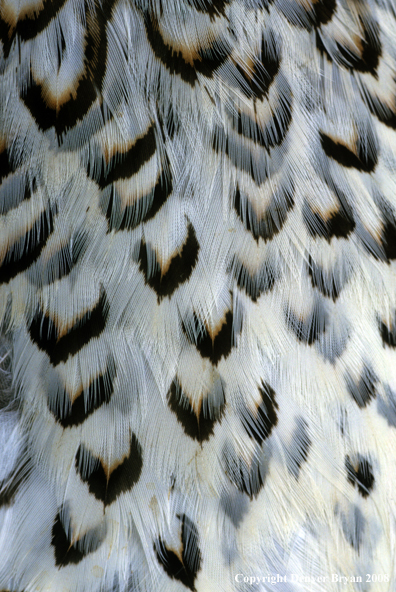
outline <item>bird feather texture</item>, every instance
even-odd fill
[[[0,589],[9,592],[238,592],[271,590],[275,581],[280,591],[393,591],[395,586],[396,308],[396,6],[388,0],[0,0]]]

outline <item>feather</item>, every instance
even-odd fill
[[[396,8],[391,0],[2,0],[0,12],[0,589],[7,591],[124,592],[195,592],[287,590],[393,590],[395,575],[394,451],[396,446],[396,192]]]

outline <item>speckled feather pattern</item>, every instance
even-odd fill
[[[290,592],[311,591],[386,592],[395,590],[396,372],[396,4],[391,0],[0,0],[0,589],[9,592]],[[366,582],[365,573],[387,574],[387,582]],[[289,575],[274,587],[262,577]],[[309,578],[309,583],[292,582],[290,574]],[[342,585],[328,577],[333,573],[346,579]],[[254,584],[237,575],[260,577]],[[353,582],[350,576],[363,576],[363,583]]]

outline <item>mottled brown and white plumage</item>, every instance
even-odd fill
[[[396,384],[396,3],[388,0],[0,0],[0,589],[9,592],[209,592],[390,591],[395,590]],[[287,579],[274,585],[267,579],[278,575]],[[366,574],[377,574],[377,581],[367,582]]]

